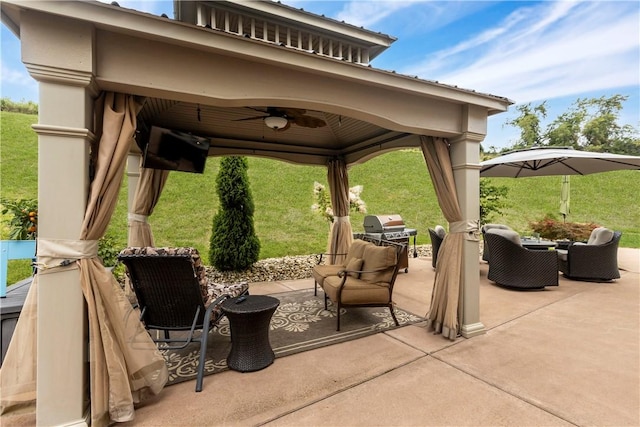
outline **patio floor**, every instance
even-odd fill
[[[460,338],[453,342],[428,332],[423,323],[278,359],[267,369],[251,373],[228,371],[205,377],[203,391],[195,394],[193,380],[165,388],[159,397],[139,408],[132,426],[259,425],[331,426],[450,425],[592,425],[639,426],[640,419],[640,250],[619,248],[619,262],[622,278],[613,283],[592,283],[566,280],[560,275],[560,286],[537,292],[510,291],[496,286],[486,279],[488,265],[481,262],[481,320],[487,330],[485,334],[470,339]],[[398,306],[423,316],[428,308],[433,280],[430,258],[411,258],[408,273],[399,273],[393,297]],[[311,287],[312,279],[251,284],[252,294],[267,294]],[[3,425],[28,425],[28,419],[2,417]]]

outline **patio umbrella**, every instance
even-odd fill
[[[480,163],[481,167],[480,177],[527,177],[561,175],[583,175],[618,170],[640,170],[640,157],[634,156],[592,152],[575,150],[567,147],[541,147],[514,151]]]
[[[562,179],[561,190],[561,195],[560,206],[559,211],[563,217],[565,221],[567,216],[570,212],[570,175],[564,175]]]

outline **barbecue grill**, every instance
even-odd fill
[[[364,219],[364,233],[354,233],[354,238],[370,241],[379,245],[384,243],[384,241],[390,241],[396,243],[402,243],[408,246],[410,237],[413,236],[413,245],[414,247],[413,256],[417,257],[416,241],[417,231],[416,229],[405,228],[404,222],[401,216],[396,213],[391,215],[367,215]],[[399,269],[404,269],[408,273],[408,251],[405,251],[403,258],[399,260]]]

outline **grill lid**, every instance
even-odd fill
[[[392,214],[390,215],[367,215],[364,219],[364,228],[366,233],[379,233],[393,231],[404,231],[405,225],[400,215],[396,214]]]

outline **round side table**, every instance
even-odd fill
[[[242,372],[247,372],[261,370],[273,363],[275,357],[269,341],[270,320],[280,302],[277,298],[260,295],[248,295],[232,298],[225,300],[221,307],[229,320],[231,335],[232,346],[227,359],[227,364],[230,369]]]

